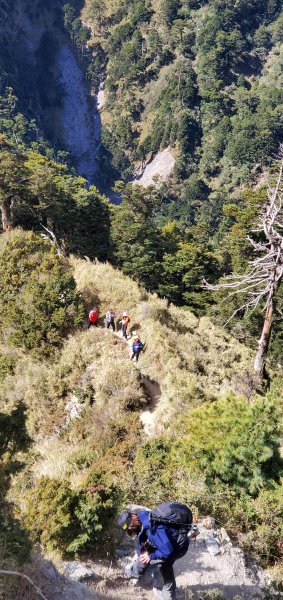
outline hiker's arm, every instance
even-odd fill
[[[174,548],[168,534],[167,533],[165,528],[157,528],[157,529],[154,535],[154,539],[153,543],[156,548],[156,550],[149,555],[151,560],[159,559],[164,560],[170,557],[174,552]]]

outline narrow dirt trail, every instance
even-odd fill
[[[140,419],[143,425],[145,435],[148,437],[152,437],[155,433],[155,411],[158,405],[161,394],[161,388],[158,382],[151,379],[146,375],[142,371],[140,367],[140,362],[134,363],[136,367],[141,373],[141,382],[146,394],[150,401],[146,410],[140,413]],[[121,334],[121,333],[116,331],[112,333],[119,339],[129,346],[129,342],[131,338],[125,340]]]
[[[161,389],[159,384],[155,381],[149,380],[151,379],[142,374],[142,383],[150,400],[150,404],[147,410],[143,411],[140,415],[140,418],[143,424],[145,434],[149,437],[152,437],[155,433],[155,410],[158,405],[161,394]]]

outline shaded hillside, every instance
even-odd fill
[[[85,74],[86,66],[82,56],[78,54],[64,26],[61,0],[37,0],[33,3],[29,0],[14,0],[10,3],[2,2],[0,11],[0,131],[10,136],[17,145],[31,146],[77,169],[78,173],[86,178],[89,182],[93,182],[96,168],[96,157],[100,136],[100,119]]]

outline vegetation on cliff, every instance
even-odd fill
[[[32,351],[25,352],[20,347],[2,345],[0,397],[2,412],[9,420],[21,402],[25,409],[23,424],[29,446],[21,456],[23,463],[8,497],[16,503],[14,519],[18,517],[34,541],[39,540],[47,547],[68,556],[111,549],[115,537],[114,518],[125,501],[153,504],[173,496],[190,504],[196,513],[210,512],[237,537],[241,544],[265,564],[276,563],[280,560],[281,511],[280,472],[282,465],[279,457],[281,381],[275,382],[265,396],[255,395],[250,351],[204,317],[199,320],[192,314],[150,294],[109,265],[74,259],[72,265],[78,293],[87,308],[96,302],[102,316],[98,328],[73,334],[64,341],[62,348],[54,349],[52,358],[41,359]],[[131,316],[131,327],[141,332],[146,348],[138,370],[128,359],[128,348],[124,341],[104,328],[103,316],[110,303],[119,318],[126,305]],[[155,416],[155,436],[148,439],[143,431],[139,413],[152,403],[143,379],[156,382],[160,387],[160,397]],[[30,234],[10,233],[10,248],[15,235],[30,239]],[[32,242],[38,247],[39,239],[35,235]],[[10,432],[5,443],[12,444]]]
[[[24,71],[22,13],[14,0],[5,33],[1,24],[8,9],[4,2],[0,9],[0,79],[0,203],[2,232],[0,238],[0,517],[1,565],[14,564],[28,559],[32,542],[41,542],[47,549],[68,557],[111,550],[115,539],[114,517],[126,501],[153,505],[172,496],[191,505],[197,514],[211,512],[253,556],[266,565],[282,565],[282,462],[280,444],[282,413],[282,284],[276,290],[267,377],[261,382],[252,370],[252,358],[263,320],[261,302],[251,316],[244,311],[225,331],[221,327],[238,306],[235,300],[203,288],[204,279],[212,285],[229,272],[246,274],[254,252],[247,239],[265,203],[268,184],[273,185],[279,168],[276,156],[282,132],[280,82],[282,12],[279,0],[200,1],[196,0],[100,1],[70,1],[61,12],[55,0],[50,5],[76,45],[94,88],[104,83],[103,136],[100,157],[100,190],[119,179],[126,179],[161,149],[169,145],[177,159],[175,170],[166,184],[146,189],[117,181],[120,206],[111,205],[100,191],[70,170],[68,156],[45,142],[38,107],[54,75],[51,66],[57,48],[46,35],[38,48],[40,79],[33,80],[34,66],[28,61]],[[119,319],[126,308],[131,316],[131,329],[139,332],[146,347],[138,369],[129,360],[126,342],[104,328],[103,315],[111,307]],[[149,391],[151,383],[160,390],[150,438],[142,427],[141,412],[153,408]],[[94,303],[100,311],[99,327],[86,332],[83,320]],[[55,90],[49,103],[60,103],[60,90]],[[18,48],[15,41],[17,26],[21,29]],[[0,597],[5,598],[5,585],[0,582]],[[262,244],[262,235],[256,232],[256,243]],[[46,15],[46,2],[40,4]],[[34,92],[34,104],[28,100]]]

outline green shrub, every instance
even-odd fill
[[[278,467],[282,468],[278,455],[280,432],[279,411],[275,401],[258,398],[249,404],[244,399],[232,396],[192,410],[186,417],[182,418],[180,426],[183,427],[183,433],[172,447],[172,460],[178,460],[179,464],[185,468],[187,463],[197,473],[204,475],[208,485],[215,485],[219,482],[228,485],[239,493],[246,492],[251,495],[255,495],[270,481],[278,474]]]
[[[107,484],[99,474],[93,472],[79,490],[72,490],[68,481],[58,481],[43,477],[36,481],[34,487],[27,491],[27,497],[24,518],[24,523],[29,530],[34,541],[39,540],[48,550],[58,550],[62,555],[71,556],[86,551],[106,551],[111,541],[106,532],[109,531],[109,521],[114,519],[118,507],[119,493],[115,486]]]
[[[55,250],[50,244],[31,232],[24,232],[20,230],[14,230],[13,232],[2,236],[0,247],[0,276],[1,280],[0,301],[0,306],[2,337],[6,338],[8,342],[45,355],[49,354],[53,348],[60,345],[67,334],[82,322],[83,316],[83,304],[76,290],[76,286],[68,262],[57,255]]]
[[[11,476],[21,469],[22,465],[18,457],[18,453],[26,450],[30,441],[27,433],[25,419],[25,406],[21,403],[9,414],[0,413],[0,568],[11,568],[11,565],[24,562],[29,559],[31,548],[31,544],[27,533],[20,522],[15,519],[13,512],[13,507],[12,503],[6,500],[6,495],[10,485]],[[2,597],[0,587],[0,597]]]
[[[252,553],[254,557],[262,562],[266,566],[275,562],[283,561],[283,548],[282,544],[283,534],[283,478],[281,484],[272,488],[274,489],[263,490],[253,502],[254,516],[249,520],[247,533],[242,537],[241,542],[244,549]]]
[[[0,355],[0,382],[2,382],[8,374],[12,374],[14,373],[14,369],[17,363],[17,360],[15,356],[4,353]]]

